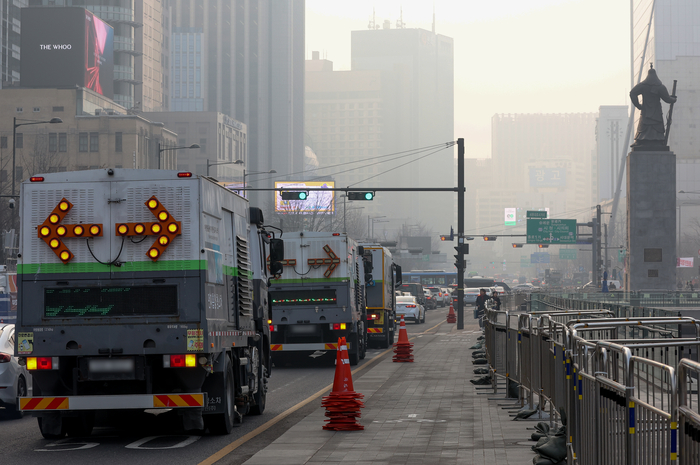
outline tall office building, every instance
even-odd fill
[[[172,56],[172,109],[176,111],[206,111],[223,113],[247,125],[249,162],[245,169],[251,172],[275,170],[281,175],[303,171],[304,149],[304,0],[172,0],[173,13]],[[273,197],[251,192],[251,198],[262,206],[266,206]],[[251,177],[254,187],[271,187],[272,180],[257,183]]]
[[[163,111],[168,109],[169,101],[169,69],[170,9],[166,0],[29,0],[29,6],[71,7],[84,7],[109,24],[114,28],[114,101],[125,108],[140,111]]]
[[[367,167],[346,175],[338,175],[338,183],[360,183],[355,186],[422,187],[444,187],[453,185],[455,166],[455,150],[437,146],[454,141],[454,90],[453,39],[427,30],[404,28],[401,22],[392,30],[387,20],[382,28],[351,32],[351,71],[328,72],[320,71],[313,76],[316,85],[307,87],[307,104],[314,115],[306,119],[327,132],[328,141],[323,140],[324,133],[312,133],[321,165],[356,160],[409,151],[435,145],[434,153],[424,152],[382,164],[365,163]],[[455,195],[451,193],[383,192],[374,200],[395,216],[430,225],[436,233],[449,231],[450,225],[455,225]]]
[[[20,13],[20,9],[27,6],[27,0],[0,0],[0,87],[6,87],[14,85],[18,85],[20,77],[20,34],[21,30]]]

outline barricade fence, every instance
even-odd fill
[[[485,348],[493,377],[493,388],[497,391],[496,379],[504,378],[507,382],[506,395],[512,397],[511,383],[517,383],[519,404],[543,413],[548,410],[550,422],[566,422],[568,463],[589,465],[700,464],[700,397],[698,393],[700,336],[700,321],[668,312],[643,309],[624,311],[606,305],[565,311],[555,302],[548,311],[541,309],[515,315],[508,311],[487,309],[484,319]]]

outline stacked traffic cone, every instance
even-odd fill
[[[364,398],[363,394],[354,392],[352,378],[346,341],[344,337],[338,339],[338,345],[335,376],[332,390],[329,396],[323,397],[322,402],[322,406],[326,408],[326,423],[323,427],[324,430],[341,431],[363,430],[365,428],[355,420],[361,416],[359,409],[364,407],[364,403],[358,399]]]
[[[413,343],[409,343],[403,314],[401,318],[399,336],[398,342],[394,344],[394,352],[395,354],[392,360],[394,362],[414,362],[412,351]]]
[[[455,315],[453,304],[451,303],[449,308],[449,312],[446,318],[447,323],[455,323],[457,322],[456,313]]]

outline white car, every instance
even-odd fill
[[[32,383],[31,376],[25,367],[18,364],[18,360],[14,353],[15,337],[15,324],[0,324],[0,406],[4,407],[12,416],[21,417],[21,412],[16,408],[17,397],[23,397],[29,395],[32,391]]]
[[[403,314],[405,320],[411,319],[415,324],[425,323],[425,310],[423,306],[418,303],[415,297],[411,296],[396,297],[396,311],[397,319],[398,321]]]
[[[480,294],[480,288],[468,288],[464,289],[464,303],[474,305],[476,301],[477,296]]]

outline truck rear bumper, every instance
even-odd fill
[[[120,409],[199,408],[203,408],[206,403],[205,393],[193,393],[181,394],[152,394],[118,395],[76,396],[36,397],[19,397],[19,406],[21,411],[48,411],[71,410],[97,410]]]
[[[322,351],[337,350],[338,343],[306,343],[290,344],[284,343],[286,344],[271,344],[270,348],[272,352],[289,351]],[[351,343],[347,343],[349,350],[351,347]]]

